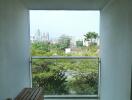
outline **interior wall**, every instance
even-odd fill
[[[132,32],[132,8],[131,3],[132,5],[132,0],[129,0],[129,5],[128,3],[129,7],[128,5],[129,9],[128,17],[129,21],[128,19],[128,27],[129,25],[128,29],[130,38],[129,36],[130,39]],[[132,100],[132,65],[131,67],[131,92],[130,96],[131,94],[131,99],[129,100]],[[132,39],[128,40],[131,41],[128,43],[132,43]],[[132,52],[131,55],[132,57]],[[132,51],[132,50],[131,49],[131,51]],[[131,61],[132,61],[132,60],[131,59]]]
[[[104,6],[109,0],[19,0],[22,1],[29,9],[34,10],[98,10],[103,8]]]
[[[16,96],[24,87],[28,87],[30,86],[29,67],[29,21],[28,10],[17,0],[0,0],[0,100],[3,100],[7,98],[12,98]]]
[[[111,0],[101,11],[101,55],[101,79],[101,100],[130,100],[130,95],[131,95],[130,91],[131,87],[131,77],[132,57],[132,44],[131,46],[132,40],[132,22],[131,17],[132,19],[132,13],[130,13],[130,5],[129,7],[130,2],[129,1],[131,0]]]

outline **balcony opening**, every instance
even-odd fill
[[[99,11],[84,11],[78,10],[80,11],[52,10],[31,10],[30,13],[30,33],[31,49],[32,61],[31,65],[32,69],[32,86],[35,87],[41,87],[43,88],[43,92],[45,99],[81,99],[98,100],[99,96],[100,73],[100,69],[99,65],[100,61],[99,56],[100,47],[99,38],[100,40],[99,33],[99,23],[100,15]]]

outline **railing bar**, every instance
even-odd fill
[[[85,56],[32,56],[32,59],[98,59],[99,57]]]
[[[91,97],[89,98],[96,97],[100,97],[97,95],[46,95],[43,97]]]
[[[83,98],[90,99],[98,99],[99,98],[98,95],[47,95],[43,97],[46,99],[85,99]]]

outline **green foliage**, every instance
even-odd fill
[[[79,47],[83,47],[83,41],[76,41],[76,46]]]
[[[49,60],[36,60],[38,61],[33,61],[33,66],[34,64],[33,69],[33,87],[40,86],[38,87],[43,87],[44,89],[44,94],[54,94],[52,95],[59,94],[66,94],[67,92],[65,82],[66,84],[66,77],[64,73],[63,74],[63,70],[57,68],[57,65],[55,64],[56,63]]]
[[[63,35],[59,37],[58,42],[60,50],[65,50],[66,47],[67,49],[70,45],[71,39],[69,36]]]
[[[33,43],[32,44],[31,50],[32,56],[38,55],[36,56],[39,56],[49,55],[48,52],[50,51],[49,44],[48,42],[35,42]]]
[[[70,91],[76,91],[72,94],[88,95],[86,94],[93,95],[98,94],[97,88],[99,87],[97,87],[98,81],[98,73],[93,72],[88,74],[82,75],[76,75],[75,78],[69,81],[68,86],[70,86]]]
[[[47,42],[34,42],[36,43],[32,43],[32,49],[46,51],[44,52],[49,52],[49,43]]]
[[[33,60],[32,64],[33,80],[33,87],[39,86],[43,88],[44,89],[43,93],[46,95],[54,95],[75,94],[79,94],[83,95],[86,94],[90,95],[94,95],[98,93],[98,60],[96,59],[71,59],[60,59],[56,60],[46,59],[36,59],[38,60]],[[65,54],[64,49],[70,47],[70,43],[71,39],[69,36],[62,35],[58,40],[58,43],[53,44],[48,42],[36,42],[32,43],[31,52],[32,52],[32,56],[52,56],[56,55],[63,56],[98,56],[98,52],[99,48],[96,44],[93,44],[88,47],[86,47],[82,46],[82,42],[80,41],[79,40],[78,45],[80,47],[76,47],[80,49],[81,50],[74,52],[72,52],[68,54]]]
[[[98,34],[95,32],[89,32],[84,35],[85,39],[84,37],[85,41],[90,41],[91,44],[94,44],[96,39],[98,38]]]
[[[39,86],[44,88],[44,94],[52,95],[56,95],[73,94],[87,94],[92,95],[97,94],[98,86],[97,88],[98,76],[98,60],[85,60],[71,59],[61,59],[55,60],[47,59],[45,60],[33,60],[33,81],[33,86]]]

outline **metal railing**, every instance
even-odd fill
[[[32,56],[31,59],[31,71],[32,69],[32,63],[34,59],[55,59],[53,60],[62,59],[97,59],[98,61],[98,94],[96,95],[45,95],[44,98],[47,99],[51,99],[49,100],[54,99],[58,99],[56,100],[61,99],[73,99],[71,100],[76,99],[86,99],[95,100],[99,100],[100,96],[100,76],[101,78],[100,73],[100,62],[101,62],[99,57],[96,57],[92,56],[94,57],[88,56]],[[32,73],[31,74],[32,76]]]
[[[32,59],[99,59],[99,57],[87,56],[32,56]]]
[[[87,99],[94,100],[99,100],[99,96],[97,95],[48,95],[43,97],[46,99],[50,99],[50,100],[54,99],[58,100],[59,99],[63,100],[64,99],[71,99],[73,100],[80,99],[78,100],[82,99],[80,100],[85,99],[89,100]]]

